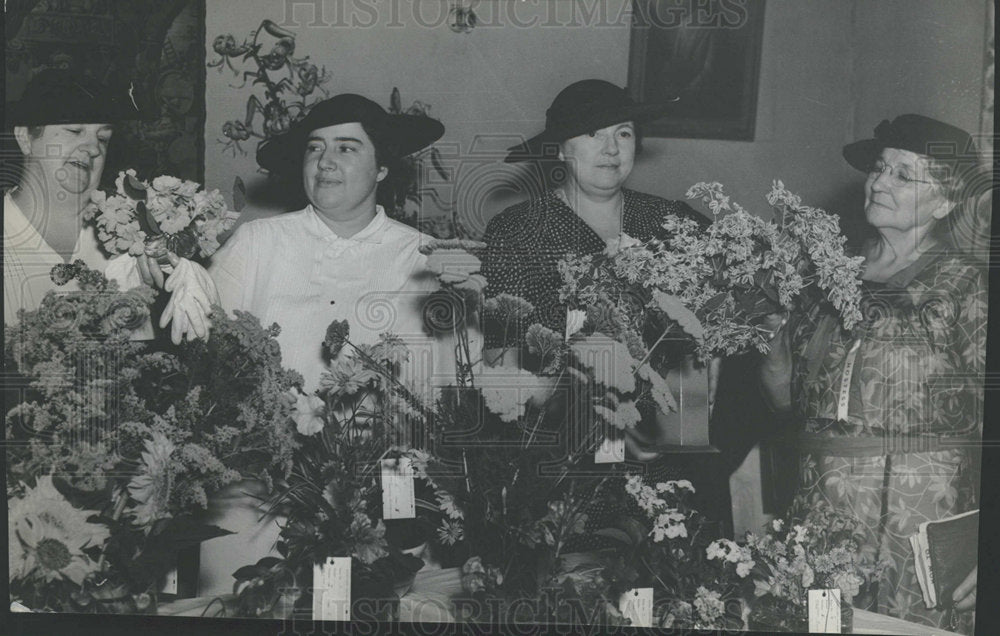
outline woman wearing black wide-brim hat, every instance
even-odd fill
[[[623,234],[643,241],[662,235],[662,223],[667,216],[684,216],[707,225],[707,221],[686,204],[627,189],[623,186],[632,171],[638,137],[639,123],[669,114],[674,103],[636,104],[624,89],[604,80],[590,79],[575,82],[561,91],[547,110],[545,129],[517,146],[510,148],[506,163],[529,161],[560,162],[566,177],[560,184],[525,202],[507,208],[490,221],[483,240],[487,243],[482,270],[488,281],[487,296],[493,297],[504,293],[522,297],[534,305],[534,313],[518,323],[504,326],[484,324],[488,362],[496,363],[501,352],[517,352],[523,344],[524,329],[537,322],[561,334],[565,329],[567,309],[558,297],[563,282],[557,268],[558,261],[570,253],[580,255],[598,253]],[[650,412],[644,420],[648,435],[631,428],[627,433],[626,446],[630,458],[651,461],[659,456],[646,448],[655,443],[657,414]]]
[[[956,218],[971,211],[967,203],[992,187],[991,176],[980,168],[980,157],[971,135],[957,127],[922,115],[908,114],[878,123],[873,136],[843,147],[845,161],[865,175],[865,215],[877,237],[861,248],[865,261],[862,297],[863,323],[851,333],[844,330],[828,307],[818,304],[800,315],[791,315],[780,329],[761,368],[764,394],[776,410],[789,413],[799,427],[795,437],[801,470],[797,491],[808,505],[829,504],[854,516],[866,541],[862,552],[890,563],[869,593],[865,608],[955,632],[972,633],[972,611],[976,606],[976,569],[953,572],[952,584],[929,607],[922,592],[909,539],[922,524],[977,509],[985,350],[987,295],[985,266],[958,248],[968,225]],[[963,549],[976,550],[975,539]]]
[[[81,260],[127,289],[144,284],[163,288],[167,282],[155,259],[147,256],[120,255],[112,258],[100,247],[94,228],[84,226],[82,216],[100,182],[116,122],[139,119],[141,114],[126,90],[114,90],[73,71],[46,68],[31,79],[18,100],[7,104],[4,115],[5,127],[16,145],[16,163],[5,157],[3,173],[16,175],[16,183],[4,193],[4,324],[16,323],[19,309],[35,310],[47,292],[55,288],[49,272],[54,265]],[[161,317],[161,327],[172,321],[172,338],[207,336],[208,306],[215,293],[207,274],[188,259],[177,259],[174,270],[173,301]],[[150,339],[154,334],[149,321],[133,332],[133,338]]]
[[[428,237],[388,216],[385,208],[377,203],[377,188],[390,176],[394,160],[429,146],[444,134],[443,124],[426,116],[390,114],[374,101],[357,94],[340,94],[318,103],[289,130],[259,145],[256,161],[269,172],[300,183],[309,204],[302,209],[242,224],[214,257],[211,272],[216,281],[224,309],[249,311],[266,323],[276,322],[283,327],[278,339],[285,365],[303,374],[307,391],[314,390],[327,365],[320,345],[332,320],[350,320],[352,337],[361,342],[374,342],[382,331],[422,334],[422,316],[411,301],[423,284],[421,275],[427,258],[417,250]],[[393,325],[356,318],[367,315],[362,303],[387,302],[392,305]]]

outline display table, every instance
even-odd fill
[[[461,574],[459,568],[439,569],[426,568],[418,573],[411,590],[400,599],[400,622],[426,622],[441,623],[454,622],[451,599],[461,592]],[[959,636],[952,632],[918,624],[864,610],[854,609],[853,622],[853,634],[877,634],[905,636]],[[204,616],[208,617],[231,616],[232,595],[219,597],[204,597],[180,600],[161,605],[157,614],[167,616]]]

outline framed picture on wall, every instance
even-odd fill
[[[646,136],[663,137],[750,140],[754,138],[759,70],[764,14],[764,0],[722,0],[708,3],[691,0],[633,0],[633,17],[630,48],[629,85],[633,97],[642,104],[677,99],[676,106],[667,117],[651,122],[642,129]]]

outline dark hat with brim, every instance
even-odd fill
[[[81,79],[78,73],[60,69],[45,69],[29,81],[18,101],[6,103],[4,118],[6,127],[93,123],[110,123],[139,119],[141,113],[125,91],[114,91],[103,85]]]
[[[505,162],[510,163],[532,160],[557,158],[558,144],[573,137],[626,121],[638,122],[658,118],[668,112],[678,100],[645,104],[637,104],[624,89],[603,80],[590,79],[576,82],[562,90],[556,97],[547,111],[545,129],[539,134],[520,144],[510,147]]]
[[[884,120],[874,129],[874,138],[861,140],[844,146],[842,155],[852,167],[868,173],[884,148],[896,148],[927,156],[952,167],[957,176],[979,167],[979,154],[971,135],[962,129],[931,118],[915,114],[897,116],[893,121]]]
[[[394,155],[401,157],[414,153],[434,143],[444,134],[444,126],[437,120],[421,115],[390,114],[374,101],[355,94],[342,94],[315,104],[305,117],[291,125],[288,131],[263,142],[257,150],[256,158],[259,165],[270,172],[297,179],[301,175],[305,144],[311,132],[324,127],[348,123],[360,123],[368,130],[372,130],[386,145]]]

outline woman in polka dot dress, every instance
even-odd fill
[[[500,333],[486,329],[486,359],[496,364],[505,344],[521,345],[526,327],[537,322],[559,333],[565,331],[566,307],[558,298],[562,282],[556,264],[568,254],[598,253],[623,233],[643,241],[662,235],[662,222],[669,215],[687,216],[707,225],[707,220],[682,202],[668,200],[622,188],[633,167],[637,138],[636,123],[668,113],[671,104],[636,104],[623,89],[602,80],[582,80],[561,91],[547,111],[545,131],[511,150],[505,162],[559,158],[566,176],[562,184],[530,200],[511,206],[490,221],[483,240],[487,245],[481,270],[488,281],[487,298],[506,293],[524,298],[534,305],[534,313]],[[656,453],[642,448],[653,441],[634,429],[627,430],[626,449],[630,458],[646,462],[646,480],[653,482],[683,477]],[[614,506],[589,512],[594,528],[609,524],[623,509]],[[580,550],[598,546],[594,543],[584,542]]]

